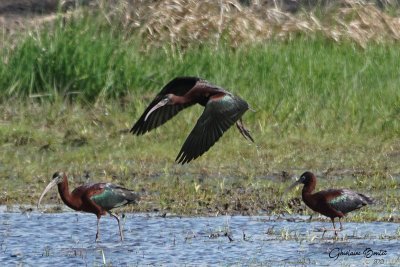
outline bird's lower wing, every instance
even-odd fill
[[[229,94],[223,94],[225,95],[209,99],[203,113],[183,145],[176,159],[180,163],[185,164],[200,156],[211,148],[224,133],[228,129],[237,121],[238,121],[248,108],[248,104],[243,100]]]
[[[177,114],[182,110],[193,104],[170,105],[166,105],[156,110],[150,114],[146,121],[145,117],[148,113],[161,99],[156,98],[147,108],[138,120],[131,129],[130,132],[137,135],[141,135],[151,130],[160,126],[169,120]]]

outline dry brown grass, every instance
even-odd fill
[[[293,14],[276,8],[257,5],[244,6],[235,0],[209,0],[201,1],[189,0],[137,1],[126,1],[119,6],[119,17],[124,19],[123,25],[128,28],[138,29],[141,36],[153,43],[159,44],[169,42],[173,44],[187,45],[193,43],[218,41],[222,38],[228,39],[233,46],[245,43],[262,42],[273,38],[284,39],[289,39],[298,34],[321,34],[338,42],[345,40],[351,40],[364,47],[369,42],[397,41],[400,36],[400,17],[392,16],[372,4],[359,1],[347,0],[340,6],[323,11],[323,16],[318,16],[312,11],[304,11]],[[121,10],[124,15],[120,15]]]
[[[345,40],[353,41],[364,48],[369,42],[392,42],[400,39],[400,15],[391,15],[368,2],[353,0],[344,0],[334,7],[325,8],[305,9],[296,13],[285,12],[272,5],[263,5],[256,1],[248,6],[242,5],[236,0],[206,0],[202,1],[190,0],[162,0],[158,1],[144,0],[128,0],[111,2],[98,0],[90,2],[86,9],[93,10],[100,10],[106,21],[111,24],[120,24],[128,34],[137,33],[146,40],[148,44],[156,45],[168,43],[174,45],[185,46],[202,42],[217,42],[221,39],[228,40],[233,47],[241,44],[262,42],[273,39],[290,39],[300,34],[309,35],[322,35],[337,42]],[[18,16],[0,15],[0,24],[4,30],[13,32],[13,27],[18,30],[28,28],[30,24],[36,26],[54,20],[57,16],[52,12],[44,14],[22,14]],[[75,16],[82,15],[82,9],[75,9]],[[66,19],[74,15],[70,12],[64,13]]]

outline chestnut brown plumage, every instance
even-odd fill
[[[343,230],[341,220],[347,213],[360,208],[368,204],[372,204],[374,203],[373,199],[363,194],[346,189],[331,189],[312,193],[316,186],[316,176],[310,172],[306,172],[301,175],[299,179],[288,188],[285,192],[286,192],[299,184],[304,184],[302,191],[302,198],[304,202],[309,208],[330,218],[332,222],[335,235],[337,235],[337,231]],[[340,229],[336,229],[334,220],[337,216],[339,219]]]
[[[198,77],[177,77],[168,83],[154,99],[131,129],[132,134],[141,135],[163,124],[169,120],[182,110],[197,103],[205,107],[204,111],[186,140],[177,156],[176,161],[183,164],[190,162],[200,156],[211,148],[225,132],[235,123],[241,133],[246,139],[255,142],[249,132],[244,126],[241,119],[242,115],[249,109],[247,102],[240,98],[233,95],[224,89]]]
[[[101,216],[108,213],[116,219],[118,223],[121,242],[123,238],[122,230],[118,216],[110,211],[114,208],[120,207],[131,203],[135,203],[140,199],[139,195],[131,190],[109,183],[102,183],[90,184],[77,187],[71,192],[69,192],[68,179],[66,174],[62,172],[55,172],[51,181],[43,191],[37,204],[38,208],[43,197],[53,186],[57,185],[60,196],[64,203],[69,207],[77,211],[82,211],[95,214],[97,217],[97,226],[96,241],[99,241],[99,223]]]

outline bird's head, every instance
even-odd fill
[[[168,95],[163,96],[159,102],[149,110],[149,111],[146,115],[146,116],[144,120],[146,121],[150,115],[152,113],[158,109],[166,105],[174,104],[172,102],[172,94],[166,94]]]
[[[301,184],[307,185],[311,183],[311,182],[315,177],[316,176],[312,173],[308,171],[302,174],[298,180],[297,180],[290,186],[284,191],[284,195],[285,194],[292,189],[298,185]]]
[[[39,199],[37,206],[39,208],[40,203],[45,194],[54,186],[60,184],[62,182],[63,182],[65,174],[62,172],[55,172],[52,177],[52,181],[48,184],[42,193]]]
[[[298,184],[302,184],[307,185],[315,178],[315,175],[312,173],[308,171],[306,172],[304,172],[300,177],[297,182]]]

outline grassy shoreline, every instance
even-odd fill
[[[124,108],[111,100],[107,103],[94,105],[89,108],[80,104],[16,102],[12,105],[2,105],[3,112],[8,116],[2,118],[0,132],[1,147],[0,162],[0,182],[2,186],[0,205],[35,204],[41,192],[49,181],[54,171],[61,170],[68,172],[72,179],[70,188],[86,183],[105,181],[120,184],[143,193],[145,199],[137,206],[128,207],[125,211],[155,212],[169,212],[182,215],[250,214],[276,214],[287,213],[312,214],[300,201],[300,188],[281,198],[284,189],[305,170],[313,170],[320,178],[316,189],[337,188],[348,188],[368,194],[377,199],[379,204],[354,215],[353,220],[399,220],[397,216],[399,177],[398,153],[392,149],[398,145],[398,138],[388,139],[378,137],[362,138],[341,132],[315,136],[300,129],[296,132],[288,132],[281,136],[268,131],[259,131],[255,122],[244,116],[256,139],[256,145],[247,143],[234,128],[229,130],[219,142],[203,156],[192,163],[182,166],[173,163],[175,156],[198,115],[199,110],[188,111],[154,132],[140,137],[132,136],[127,132],[135,116],[130,105]],[[43,201],[50,204],[61,203],[56,189]]]

